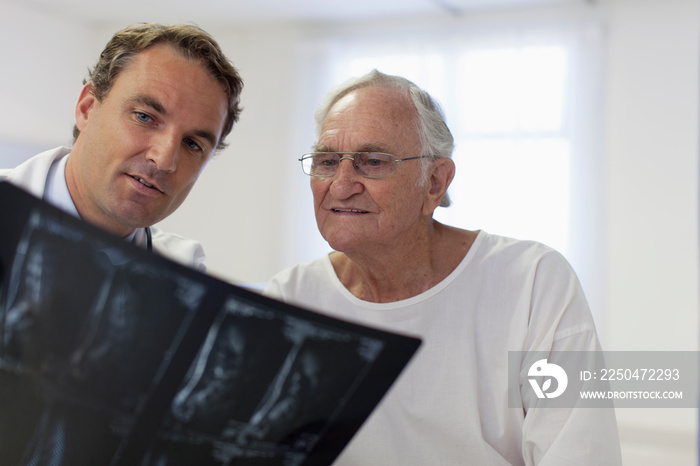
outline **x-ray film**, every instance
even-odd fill
[[[8,466],[136,465],[141,466],[192,465],[330,465],[375,407],[419,346],[416,339],[351,324],[276,301],[182,266],[116,238],[62,212],[8,184],[0,182],[0,456]]]

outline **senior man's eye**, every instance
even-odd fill
[[[314,164],[324,167],[332,167],[338,164],[338,156],[334,154],[325,154],[314,157]]]
[[[361,159],[361,163],[371,168],[374,167],[379,167],[383,166],[392,162],[392,158],[388,154],[374,153],[368,153]]]

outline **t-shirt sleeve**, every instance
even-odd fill
[[[523,426],[522,451],[524,462],[529,466],[585,465],[600,464],[615,466],[621,464],[620,444],[614,408],[572,406],[557,408],[537,406],[537,398],[527,379],[531,360],[523,358],[520,385],[524,406],[535,406],[526,410]],[[544,255],[538,263],[533,283],[528,338],[525,350],[541,352],[588,352],[601,350],[594,323],[581,286],[573,270],[560,254],[553,251]]]

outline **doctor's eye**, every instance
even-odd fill
[[[135,116],[138,121],[142,123],[149,123],[153,121],[152,117],[146,113],[142,112],[135,112]]]
[[[184,141],[185,144],[191,149],[198,152],[202,152],[204,150],[203,149],[197,142],[192,139],[188,138],[187,137]]]

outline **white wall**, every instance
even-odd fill
[[[617,349],[697,350],[698,276],[698,94],[699,33],[700,9],[698,2],[689,0],[617,0],[611,11],[607,127],[609,250],[609,301],[613,314],[610,323],[616,336],[609,344]],[[676,336],[672,339],[649,338],[659,332]]]
[[[698,350],[700,278],[698,215],[698,154],[698,102],[700,42],[700,6],[698,0],[599,0],[591,6],[607,25],[606,95],[605,114],[606,184],[599,187],[606,195],[604,218],[607,278],[604,296],[605,318],[604,347],[611,350]],[[300,24],[223,28],[201,24],[217,37],[246,80],[241,121],[229,136],[230,147],[210,163],[185,205],[163,225],[205,243],[211,272],[232,281],[263,282],[273,273],[294,262],[298,219],[312,222],[310,201],[295,196],[296,186],[307,181],[300,175],[297,157],[308,148],[312,135],[296,131],[298,119],[311,119],[311,115],[301,114],[297,81],[304,71],[295,68],[307,32]],[[3,71],[0,75],[0,166],[3,162],[3,142],[42,148],[69,142],[74,105],[86,67],[91,64],[113,30],[123,25],[98,30],[4,5],[0,21],[0,54],[3,58]],[[627,464],[695,464],[697,410],[624,410],[618,412]]]
[[[0,78],[0,142],[22,144],[44,148],[70,143],[74,116],[73,109],[87,65],[95,58],[89,56],[85,28],[78,24],[67,22],[59,23],[49,16],[38,15],[29,10],[4,3],[0,17],[0,48],[2,60],[2,71]]]
[[[610,5],[607,114],[608,210],[608,336],[605,348],[619,350],[698,350],[698,241],[698,87],[700,83],[698,75],[700,6],[693,0],[617,0]],[[695,457],[697,410],[625,410],[617,410],[623,441],[636,447],[629,464],[697,464]],[[662,439],[674,448],[664,450]],[[663,436],[657,434],[660,429],[667,433]]]

